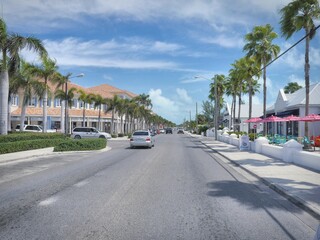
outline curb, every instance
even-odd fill
[[[223,154],[204,143],[203,142],[203,141],[199,139],[201,143],[215,152],[232,163],[233,164],[239,167],[243,170],[250,174],[258,179],[267,186],[282,196],[295,205],[307,212],[318,220],[320,220],[320,210],[316,209],[311,205],[307,202],[300,198],[296,196],[291,194],[287,191],[278,185],[271,182],[259,176],[253,172],[244,167],[235,161],[229,158]]]

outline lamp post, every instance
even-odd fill
[[[203,76],[196,76],[193,78],[200,78],[204,79],[209,80],[209,81],[214,80],[214,89],[215,101],[214,110],[215,108],[214,121],[214,132],[215,140],[217,140],[218,123],[218,100],[217,83],[216,78],[214,78],[210,79]]]
[[[65,88],[65,135],[69,134],[68,133],[68,83],[69,79],[79,77],[83,77],[84,75],[83,73],[77,74],[79,75],[73,76],[71,78],[71,75],[73,74],[69,73],[66,75]]]

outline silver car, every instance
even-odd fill
[[[76,139],[87,138],[100,138],[111,139],[111,135],[109,133],[103,132],[98,131],[96,128],[92,127],[77,127],[72,130],[72,134],[71,137]]]
[[[151,131],[145,130],[138,130],[133,133],[130,139],[130,148],[141,147],[146,147],[150,148],[154,147],[154,139],[150,132]]]

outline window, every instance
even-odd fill
[[[73,108],[77,108],[78,106],[78,100],[77,99],[73,99],[72,102],[72,106]]]
[[[17,95],[13,95],[11,99],[11,102],[12,106],[18,106],[19,102],[18,97]]]
[[[57,107],[61,107],[61,100],[59,98],[55,98],[54,102],[54,106]]]
[[[84,108],[84,102],[83,101],[79,101],[79,106],[80,110],[82,108]]]
[[[37,104],[37,98],[36,97],[32,97],[32,98],[28,100],[28,106],[36,106]]]

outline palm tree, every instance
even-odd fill
[[[218,129],[219,125],[220,110],[223,104],[223,95],[225,91],[225,85],[226,79],[225,75],[221,74],[220,75],[216,74],[213,78],[213,82],[211,83],[210,84],[210,90],[209,99],[214,100],[215,102],[215,128]],[[217,96],[214,94],[217,93]]]
[[[140,105],[142,105],[146,107],[147,108],[148,108],[152,109],[152,105],[153,107],[150,97],[149,99],[149,95],[142,93],[144,94],[141,94],[136,97],[135,98],[136,102]]]
[[[310,69],[309,58],[309,47],[310,41],[315,35],[315,31],[313,31],[315,28],[314,20],[320,18],[320,9],[318,0],[294,0],[280,10],[282,16],[280,22],[282,35],[286,37],[286,39],[290,38],[294,33],[304,29],[306,36],[305,59],[305,67],[304,65],[305,77],[306,100],[305,107],[305,116],[309,115],[309,92],[310,84],[309,73]],[[308,136],[308,122],[305,122],[305,135]]]
[[[87,94],[85,91],[80,89],[81,90],[78,90],[79,95],[80,93],[79,100],[82,101],[83,105],[83,116],[82,125],[84,128],[85,124],[85,117],[86,105],[87,103],[92,104],[93,100],[94,102],[95,95],[91,93]]]
[[[111,125],[111,134],[114,134],[115,132],[114,120],[116,111],[117,111],[119,100],[120,98],[116,95],[114,95],[113,98],[107,98],[105,104],[106,102],[107,108],[105,112],[107,113],[111,111],[112,112]]]
[[[101,120],[101,113],[102,105],[107,103],[107,100],[103,98],[100,94],[95,95],[92,99],[92,100],[94,103],[94,108],[98,108],[98,130],[100,130]]]
[[[10,88],[11,92],[16,94],[17,93],[21,90],[23,91],[23,97],[21,103],[20,129],[21,132],[24,128],[24,123],[26,112],[26,107],[32,96],[42,96],[44,92],[45,89],[43,84],[36,80],[32,78],[32,76],[29,71],[30,67],[30,64],[29,64],[23,60],[21,60],[20,68],[20,72],[16,72],[12,77],[11,81],[10,82]]]
[[[9,34],[7,31],[7,27],[5,21],[0,17],[0,49],[2,53],[2,61],[0,75],[0,104],[0,135],[7,135],[8,131],[8,110],[9,88],[9,83],[8,64],[7,60],[9,55],[11,62],[19,62],[19,53],[21,50],[26,48],[30,50],[33,50],[43,55],[47,53],[41,41],[35,38],[31,37],[25,37],[15,34]]]
[[[59,78],[59,76],[57,73],[58,67],[55,60],[50,59],[47,55],[45,55],[41,57],[42,62],[42,66],[38,66],[34,65],[31,70],[32,74],[33,74],[41,79],[44,79],[45,89],[46,87],[45,92],[43,98],[43,131],[46,132],[47,130],[47,112],[48,92],[48,83],[49,81],[56,82],[55,78]],[[69,75],[68,76],[67,74],[66,79],[68,79]]]
[[[243,49],[245,51],[247,51],[247,57],[255,57],[256,61],[263,67],[263,94],[264,98],[263,103],[263,111],[264,119],[266,116],[266,96],[267,92],[266,81],[266,67],[269,62],[279,54],[281,48],[277,45],[271,42],[279,36],[274,32],[270,24],[268,24],[264,26],[258,26],[254,27],[252,32],[245,35],[245,39],[246,43]],[[265,133],[265,126],[264,128],[264,135]]]
[[[289,94],[293,93],[302,88],[302,86],[301,86],[296,82],[289,82],[284,88],[284,93]]]

